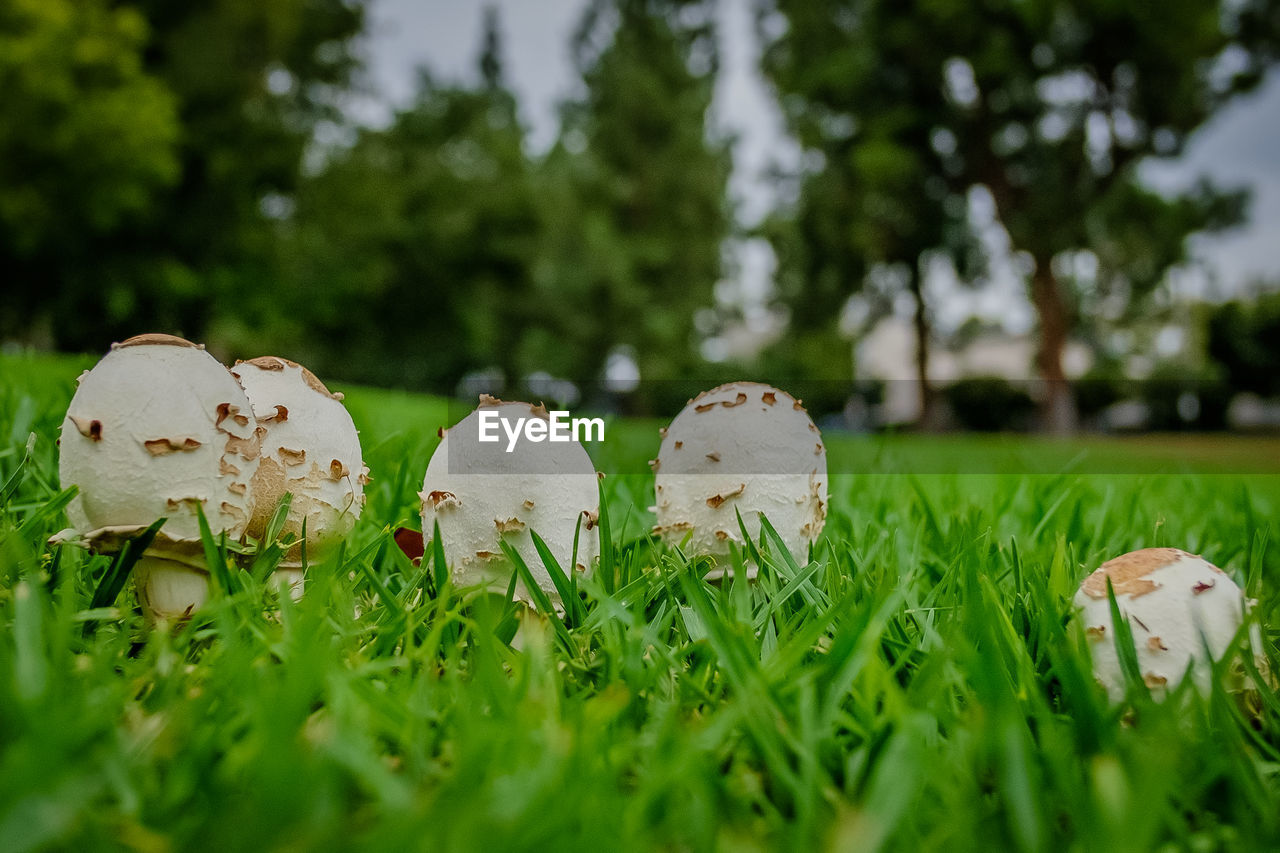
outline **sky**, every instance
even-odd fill
[[[569,42],[587,0],[370,0],[369,33],[363,45],[370,97],[358,113],[370,122],[385,120],[393,107],[412,96],[418,67],[426,66],[434,76],[449,80],[474,80],[483,9],[491,4],[499,10],[506,79],[517,94],[533,151],[545,150],[556,137],[559,103],[573,94],[578,83],[569,55]],[[1259,276],[1280,276],[1280,142],[1280,73],[1275,73],[1256,91],[1235,101],[1196,135],[1178,161],[1149,165],[1144,173],[1154,186],[1171,188],[1192,183],[1200,174],[1234,185],[1251,186],[1253,194],[1249,224],[1228,234],[1197,239],[1194,250],[1204,269],[1182,277],[1192,295],[1219,298],[1236,293]],[[743,223],[753,224],[775,203],[772,188],[763,175],[770,164],[795,165],[800,153],[785,132],[779,112],[756,64],[758,49],[752,17],[753,0],[720,0],[721,69],[712,119],[737,137],[732,191]],[[1000,319],[1010,331],[1024,331],[1032,321],[1017,273],[1011,267],[980,293],[965,292],[944,280],[936,282],[941,309],[940,326],[954,326],[972,314]],[[732,287],[744,305],[762,307],[770,286],[773,259],[767,247],[758,243],[738,247],[739,269]]]

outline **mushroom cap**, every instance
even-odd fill
[[[1107,593],[1107,577],[1111,579],[1119,611],[1128,619],[1142,676],[1155,697],[1161,698],[1191,670],[1195,684],[1203,691],[1208,689],[1212,671],[1203,646],[1207,645],[1214,661],[1222,656],[1242,623],[1245,602],[1241,590],[1225,572],[1198,556],[1172,547],[1140,549],[1109,560],[1085,578],[1073,601],[1081,611],[1081,622],[1091,642],[1094,675],[1115,702],[1125,698],[1124,677],[1115,648],[1115,636]]]
[[[796,398],[772,386],[753,382],[734,382],[707,391],[690,401],[666,429],[655,465],[655,532],[674,545],[691,534],[689,547],[693,553],[727,555],[730,542],[743,544],[736,513],[740,513],[750,536],[759,537],[759,516],[764,513],[797,560],[805,561],[809,544],[816,540],[824,526],[827,494],[826,452],[818,429]]]
[[[196,506],[202,506],[212,531],[240,537],[250,517],[248,485],[257,468],[260,438],[247,396],[227,369],[195,343],[165,335],[142,335],[114,345],[98,364],[81,376],[61,428],[59,469],[62,486],[78,485],[79,492],[67,509],[74,528],[98,550],[114,550],[123,532],[143,528],[162,516],[168,519],[149,551],[196,565],[203,563]]]
[[[250,485],[251,515],[246,532],[260,539],[285,492],[293,496],[283,530],[301,538],[305,520],[309,557],[344,539],[353,527],[364,505],[363,484],[367,477],[357,430],[340,397],[331,393],[310,371],[294,362],[269,355],[238,363],[230,370],[244,388],[263,434],[261,460]],[[286,556],[286,565],[300,558],[300,542]]]
[[[430,540],[435,522],[439,524],[441,541],[454,583],[459,586],[483,585],[496,592],[505,592],[512,572],[499,543],[504,539],[521,554],[538,586],[555,602],[560,598],[529,533],[536,530],[564,571],[570,571],[575,533],[581,520],[576,570],[586,571],[598,555],[598,476],[589,455],[578,441],[531,443],[522,439],[509,454],[505,434],[498,443],[479,442],[480,412],[494,411],[513,422],[519,418],[548,417],[544,407],[521,402],[504,402],[482,395],[479,407],[445,432],[426,469],[421,497],[424,540]],[[518,582],[516,596],[529,602],[528,591]]]

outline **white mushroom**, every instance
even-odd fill
[[[1107,577],[1111,580],[1118,608],[1130,626],[1140,673],[1155,698],[1161,698],[1190,671],[1197,686],[1203,691],[1208,689],[1212,671],[1204,647],[1215,660],[1222,656],[1242,623],[1245,603],[1241,589],[1224,572],[1201,557],[1173,548],[1142,549],[1111,559],[1085,578],[1074,600],[1081,613],[1082,624],[1091,644],[1094,674],[1115,702],[1124,699],[1124,678],[1116,650],[1115,635],[1107,592]]]
[[[521,418],[546,419],[544,407],[481,396],[479,407],[443,434],[427,468],[421,497],[423,530],[430,559],[433,524],[438,523],[444,553],[456,586],[483,585],[496,592],[505,592],[512,572],[499,543],[505,539],[521,554],[537,584],[554,602],[560,599],[529,532],[536,531],[564,571],[571,571],[575,530],[579,531],[576,571],[587,571],[598,554],[598,476],[585,449],[577,441],[532,443],[521,439],[510,453],[505,434],[501,442],[489,443],[479,441],[480,413],[493,412],[513,425]],[[528,603],[529,592],[518,582],[516,596]]]
[[[307,560],[312,563],[349,534],[364,507],[363,485],[368,479],[356,428],[339,395],[333,394],[307,369],[287,359],[268,356],[237,363],[231,370],[245,390],[263,434],[261,460],[250,483],[251,513],[247,534],[260,539],[285,492],[293,495],[283,530],[300,540],[283,559],[276,572],[291,585],[294,593],[300,595],[302,580],[302,534],[305,521]]]
[[[152,334],[135,337],[115,346],[94,368],[81,376],[60,432],[60,478],[63,486],[77,485],[80,491],[66,510],[77,533],[92,549],[107,553],[119,550],[124,540],[164,516],[167,520],[135,570],[139,596],[152,617],[177,616],[204,603],[207,579],[196,509],[201,506],[213,533],[226,532],[231,539],[242,536],[250,517],[248,485],[258,466],[260,432],[245,393],[227,369],[196,344],[173,336]]]
[[[759,537],[760,515],[767,517],[797,561],[806,561],[808,547],[820,534],[825,522],[827,490],[826,454],[820,433],[798,400],[777,388],[754,382],[735,382],[708,391],[691,400],[664,432],[658,457],[652,464],[655,470],[655,532],[674,545],[690,537],[688,547],[693,553],[727,555],[730,542],[742,544],[738,512],[751,538]],[[751,566],[747,572],[753,576],[759,567]]]

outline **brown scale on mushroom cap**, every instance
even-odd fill
[[[429,492],[425,495],[420,495],[423,502],[430,502],[433,508],[439,508],[443,505],[446,506],[455,506],[461,503],[453,492],[438,490]]]
[[[791,400],[793,409],[799,411],[806,411],[800,399],[796,398],[787,392],[764,383],[752,381],[737,381],[723,384],[702,392],[688,402],[693,405],[706,397],[732,389],[761,389],[761,402],[770,406],[777,404],[779,394],[785,398]],[[747,401],[740,391],[734,402],[721,401],[720,405],[727,407],[734,407]],[[715,407],[715,402],[694,406],[696,412],[700,413],[708,411]]]
[[[282,371],[287,367],[295,367],[300,369],[305,383],[315,391],[333,399],[341,401],[344,396],[332,392],[307,368],[291,360],[275,356],[262,356],[245,361],[237,361],[236,364],[246,363],[268,371]]]
[[[162,456],[177,452],[187,452],[195,450],[202,446],[202,442],[192,437],[185,437],[181,438],[160,438],[142,441],[145,448],[152,456]]]
[[[491,408],[511,404],[519,404],[515,401],[505,401],[495,396],[482,392],[478,397],[478,408]],[[526,403],[532,415],[544,420],[550,420],[550,414],[544,403]],[[446,431],[442,427],[438,434],[442,439]]]
[[[276,404],[274,413],[257,419],[259,423],[278,423],[285,422],[288,418],[288,408],[282,405]]]
[[[725,501],[742,495],[745,491],[746,483],[742,483],[734,490],[724,493],[711,496],[706,499],[706,505],[714,509],[720,507]]]
[[[517,517],[511,517],[507,519],[494,519],[494,523],[497,531],[500,535],[508,533],[519,533],[526,529],[527,525]]]
[[[282,461],[287,465],[300,465],[306,463],[306,453],[305,449],[295,449],[282,446],[277,449],[277,454]]]
[[[266,429],[262,427],[256,427],[254,432],[250,437],[240,438],[232,434],[228,434],[223,454],[232,455],[237,454],[246,461],[251,461],[261,455],[261,442],[266,434]]]
[[[250,536],[261,538],[282,496],[287,489],[285,472],[281,465],[269,456],[263,456],[250,482],[250,487],[256,497],[253,513],[247,531]]]
[[[220,503],[220,507],[221,511],[237,519],[237,523],[246,524],[249,520],[247,515],[241,507],[224,501]]]
[[[95,442],[101,441],[102,435],[102,424],[100,420],[96,419],[90,419],[68,415],[68,417],[81,435]]]
[[[112,348],[117,349],[136,346],[155,345],[164,345],[198,349],[204,349],[203,344],[198,344],[177,336],[160,333],[148,333],[131,337],[124,341],[114,344]]]
[[[1193,558],[1195,556],[1176,548],[1163,547],[1137,550],[1114,558],[1104,563],[1084,580],[1082,589],[1086,595],[1096,599],[1106,598],[1107,578],[1110,577],[1116,596],[1127,595],[1135,598],[1154,591],[1159,586],[1146,576],[1182,558]]]
[[[744,380],[725,383],[700,393],[687,402],[694,403],[705,398],[730,389],[754,388],[762,389],[762,400],[765,395],[773,396],[776,403],[776,394],[781,394],[791,399],[796,399],[785,391],[761,382]]]
[[[693,523],[686,521],[679,521],[664,525],[655,525],[651,528],[654,535],[660,535],[665,531],[685,531],[693,529]]]
[[[239,415],[240,408],[231,403],[227,402],[219,403],[216,409],[217,415],[215,422],[215,428],[221,429],[222,422],[228,418],[233,418],[238,423],[241,421],[235,416]],[[243,425],[247,425],[247,419]]]

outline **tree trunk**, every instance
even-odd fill
[[[1054,435],[1070,435],[1078,427],[1078,416],[1073,395],[1061,363],[1069,329],[1069,320],[1057,279],[1053,272],[1049,258],[1037,258],[1035,271],[1031,282],[1031,298],[1039,319],[1039,337],[1036,358],[1036,366],[1044,387],[1040,405],[1042,428]]]
[[[923,282],[919,270],[911,272],[910,287],[915,303],[913,322],[916,348],[915,359],[917,390],[919,397],[919,418],[917,424],[920,430],[927,432],[935,432],[940,428],[936,403],[936,396],[929,380],[929,338],[930,330],[923,290]]]

